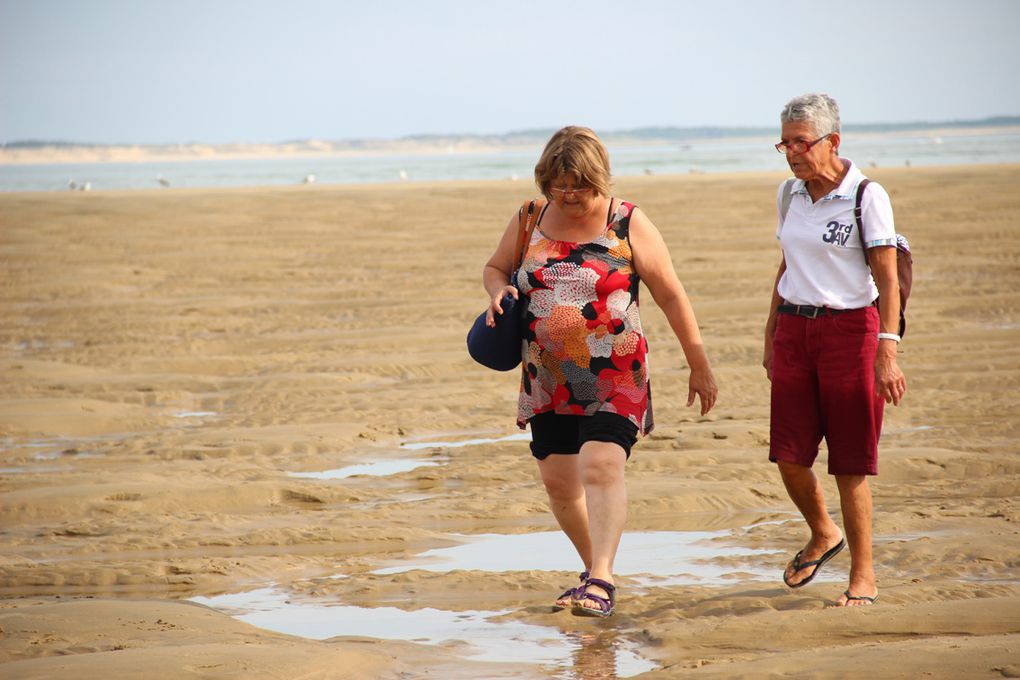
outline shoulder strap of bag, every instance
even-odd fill
[[[534,199],[524,203],[520,208],[514,261],[512,269],[516,270],[520,266],[541,212],[546,202],[542,199]]]
[[[792,187],[797,178],[789,178],[784,184],[781,197],[781,224],[784,223],[792,201]]]
[[[858,227],[860,239],[866,263],[870,266],[870,261],[868,255],[867,243],[864,229],[862,204],[864,192],[871,180],[865,178],[858,184],[855,201],[854,214],[856,223]]]

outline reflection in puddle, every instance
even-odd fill
[[[566,676],[572,680],[615,680],[622,677],[627,677],[655,669],[655,665],[644,659],[637,658],[647,666],[633,671],[629,665],[634,662],[620,663],[624,656],[619,648],[620,642],[615,631],[608,629],[587,631],[578,630],[565,633],[565,637],[573,644],[572,661],[572,673]]]
[[[479,438],[456,441],[407,442],[401,443],[401,448],[412,450],[418,450],[436,448],[458,448],[511,441],[531,441],[531,436],[530,432],[524,432],[496,438]]]
[[[312,472],[288,473],[290,477],[317,479],[343,479],[355,476],[385,476],[410,471],[420,467],[432,467],[446,461],[407,459],[396,459],[385,461],[378,461],[370,463],[352,465],[347,467],[319,472]]]
[[[731,531],[699,532],[651,531],[653,532],[624,532],[614,566],[616,574],[634,577],[641,585],[724,585],[743,580],[775,580],[775,565],[769,560],[754,560],[749,558],[772,554],[779,551],[753,549],[724,544],[720,539],[732,537]],[[455,535],[454,539],[466,541],[454,547],[429,550],[419,554],[414,561],[378,570],[378,574],[393,574],[417,569],[429,571],[475,570],[496,572],[541,570],[546,571],[576,571],[579,566],[575,551],[562,532],[540,532],[520,535],[485,534],[479,535]]]
[[[249,624],[282,633],[321,640],[339,636],[354,636],[407,641],[433,645],[451,642],[464,642],[470,647],[472,658],[480,661],[530,663],[566,670],[572,668],[576,678],[602,678],[629,677],[655,669],[655,665],[631,651],[610,631],[592,635],[574,632],[562,634],[557,628],[528,624],[510,620],[493,620],[510,612],[482,611],[455,612],[429,608],[407,611],[391,607],[368,608],[299,600],[275,589],[267,588],[249,592],[208,598],[195,596],[192,601],[224,611]],[[597,664],[599,669],[612,668],[613,675],[590,675],[578,664]]]

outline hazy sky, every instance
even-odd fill
[[[0,142],[33,139],[110,143],[277,141],[305,138],[397,137],[416,133],[499,132],[577,123],[605,131],[644,126],[773,125],[787,99],[807,91],[827,91],[840,102],[844,123],[966,119],[1020,114],[1020,0],[866,0],[835,2],[728,0],[633,0],[603,1],[303,0],[0,0]]]

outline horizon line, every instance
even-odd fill
[[[0,142],[0,149],[74,148],[156,147],[205,146],[281,146],[291,144],[324,143],[345,145],[353,148],[409,142],[448,142],[452,140],[468,141],[475,140],[504,144],[544,141],[560,127],[544,127],[515,130],[499,133],[416,133],[393,137],[368,137],[328,139],[320,137],[297,138],[274,141],[248,141],[212,142],[193,140],[182,142],[92,142],[31,138]],[[648,141],[670,141],[701,138],[731,137],[775,133],[775,126],[723,126],[713,125],[667,126],[647,125],[606,131],[598,133],[603,139],[636,138]],[[1020,125],[1020,115],[998,115],[975,119],[960,119],[933,121],[846,123],[841,124],[842,130],[861,131],[895,131]]]

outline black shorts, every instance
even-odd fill
[[[589,416],[565,415],[548,412],[533,416],[530,420],[532,439],[530,447],[534,457],[542,461],[550,454],[577,454],[584,443],[590,441],[607,442],[619,445],[629,458],[632,446],[637,442],[638,427],[628,419],[615,413],[599,412]]]

